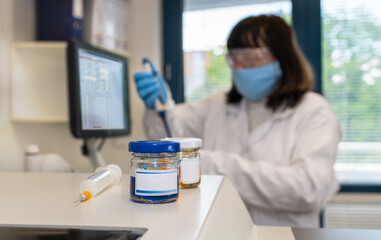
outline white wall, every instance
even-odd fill
[[[0,0],[0,7],[0,171],[24,171],[24,159],[23,154],[25,146],[31,143],[38,144],[42,153],[54,152],[63,156],[77,171],[84,172],[92,171],[89,161],[80,154],[81,141],[72,138],[67,123],[23,123],[11,121],[10,104],[10,89],[11,85],[10,78],[10,49],[12,41],[30,41],[35,39],[35,1],[27,0]],[[128,172],[130,156],[128,152],[128,141],[146,139],[142,124],[142,117],[144,110],[144,105],[137,95],[132,77],[133,73],[142,69],[141,58],[145,56],[150,57],[160,68],[162,59],[161,48],[161,1],[153,0],[130,0],[129,23],[125,26],[129,28],[129,51],[133,54],[130,63],[130,91],[132,130],[132,136],[108,140],[101,151],[107,162],[120,164],[124,172]]]

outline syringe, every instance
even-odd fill
[[[81,182],[80,187],[80,191],[81,197],[76,201],[85,201],[95,196],[105,189],[111,185],[119,183],[121,178],[122,172],[119,166],[115,164],[111,164],[104,167],[100,167],[96,169],[95,173],[86,179]]]

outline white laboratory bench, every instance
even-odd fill
[[[146,230],[141,240],[160,239],[273,239],[291,240],[295,239],[290,228],[269,227],[259,227],[254,225],[242,201],[230,182],[225,177],[203,175],[201,185],[195,189],[181,189],[179,198],[176,202],[151,205],[132,202],[130,198],[129,187],[129,175],[123,175],[121,183],[108,189],[94,198],[77,205],[72,203],[79,197],[79,183],[90,174],[76,174],[20,173],[0,173],[0,225],[34,226],[39,227],[61,227],[78,228],[82,227],[97,228],[107,227],[118,228],[128,228]]]

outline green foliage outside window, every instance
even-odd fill
[[[338,19],[333,16],[325,15],[323,19],[323,87],[324,95],[330,103],[333,110],[339,118],[343,132],[342,142],[381,142],[381,134],[378,130],[381,125],[381,72],[380,67],[381,45],[381,37],[380,24],[375,22],[373,17],[368,14],[357,14],[357,16],[355,11],[352,15],[352,20],[342,20]]]

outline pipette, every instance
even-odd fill
[[[169,127],[166,120],[166,107],[164,103],[163,104],[163,100],[159,95],[159,99],[156,100],[154,104],[155,104],[155,109],[159,110],[159,116],[160,116],[162,120],[168,137],[171,137],[171,133],[169,129]],[[146,57],[144,57],[142,61],[143,65],[147,64],[150,66],[152,74],[155,77],[157,77],[159,73],[158,72],[151,61]]]
[[[119,166],[115,164],[111,164],[104,167],[98,167],[93,175],[82,181],[80,185],[80,192],[81,196],[76,202],[81,201],[85,201],[95,196],[104,190],[108,187],[114,184],[119,184],[122,172]]]

